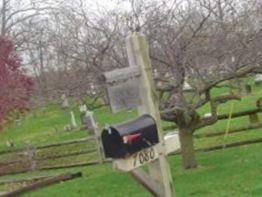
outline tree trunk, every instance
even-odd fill
[[[194,148],[193,139],[193,133],[191,130],[187,129],[179,129],[179,135],[181,147],[182,158],[182,162],[184,169],[190,169],[195,168],[197,167],[197,163],[196,161]]]
[[[2,22],[1,27],[1,36],[5,36],[6,32],[6,18],[7,4],[6,0],[2,0],[2,11],[1,9],[2,15],[2,19],[1,24]]]

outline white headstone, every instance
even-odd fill
[[[97,94],[96,89],[93,83],[91,83],[90,88],[92,95],[96,95]]]
[[[66,95],[64,94],[62,94],[61,99],[64,100],[66,99]]]
[[[94,84],[92,82],[90,86],[91,90],[94,90],[95,88]]]
[[[184,91],[188,91],[192,90],[192,88],[185,80],[183,88]]]
[[[156,86],[159,87],[161,87],[163,83],[160,81],[158,81]]]
[[[87,108],[86,104],[82,104],[84,105],[80,105],[79,110],[82,114],[83,113],[87,112]]]
[[[68,108],[69,107],[69,103],[67,98],[65,94],[64,93],[61,97],[62,101],[62,108]]]
[[[255,83],[260,84],[262,83],[262,74],[257,74],[255,78]]]
[[[205,113],[204,116],[206,118],[211,117],[213,115],[210,113]]]
[[[72,128],[76,128],[77,126],[75,116],[73,111],[70,112],[71,116],[71,124]]]
[[[85,127],[89,130],[93,131],[97,128],[97,124],[96,123],[93,116],[93,112],[89,111],[86,111],[86,112],[83,118],[83,123]]]
[[[153,71],[154,77],[158,77],[159,75],[158,71],[156,70],[158,69],[154,69]]]
[[[164,137],[165,147],[165,153],[167,154],[172,153],[180,149],[181,147],[179,138],[178,131],[174,131],[174,132],[167,133]]]
[[[169,78],[170,76],[170,75],[167,71],[164,76],[166,77],[164,78]]]

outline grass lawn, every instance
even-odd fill
[[[262,155],[261,157],[262,143],[252,145],[212,152],[204,153],[197,153],[197,158],[200,165],[199,169],[186,171],[181,168],[181,156],[170,156],[169,159],[177,197],[198,196],[226,197],[237,196],[249,197],[250,196],[262,196]],[[137,196],[142,197],[151,196],[138,184],[137,184],[129,174],[113,170],[112,164],[103,164],[94,166],[61,170],[34,172],[12,176],[5,176],[0,178],[0,180],[13,179],[17,179],[30,176],[34,176],[81,171],[84,173],[84,177],[70,181],[64,182],[24,195],[25,196],[49,196],[100,196],[107,197]],[[6,140],[13,140],[17,147],[23,147],[29,144],[34,145],[46,144],[59,141],[84,137],[88,135],[86,131],[64,132],[63,127],[69,123],[70,117],[69,111],[65,111],[56,105],[51,105],[44,111],[38,108],[35,112],[30,113],[19,123],[13,124],[0,134],[0,150],[6,150]],[[231,135],[208,138],[196,139],[195,144],[196,148],[204,147],[261,137],[262,135],[262,129],[256,129]],[[107,123],[117,123],[135,117],[137,113],[135,110],[129,111],[125,111],[112,115],[109,109],[105,107],[94,111],[95,117],[101,127]],[[246,96],[240,101],[233,101],[233,112],[255,108],[255,100],[262,95],[262,87],[255,86],[252,96]],[[225,130],[228,120],[224,120],[198,131],[200,133]],[[249,120],[246,117],[231,120],[230,127],[238,126],[248,124]],[[228,113],[232,104],[228,103],[221,106],[219,109],[220,114]],[[13,185],[0,186],[0,190],[4,191],[11,190]],[[200,114],[208,113],[209,106],[207,105],[199,110]],[[71,108],[79,118],[77,106]],[[262,120],[261,113],[259,118]],[[218,92],[223,90],[219,89]]]
[[[181,168],[180,163],[180,157],[176,156],[173,156],[169,158],[175,185],[176,195],[179,197],[196,196],[200,197],[205,196],[219,197],[223,196],[227,197],[234,196],[244,197],[251,196],[262,196],[262,180],[261,176],[262,170],[262,159],[260,151],[262,147],[261,144],[248,146],[221,151],[205,153],[201,153],[197,155],[198,159],[201,164],[200,168],[196,170],[186,171]],[[128,196],[132,197],[138,196],[145,197],[150,195],[127,174],[112,170],[112,166],[109,164],[99,166],[70,170],[73,171],[82,170],[84,173],[84,177],[79,179],[62,183],[24,195],[29,197],[40,196],[46,197],[51,196],[75,196],[86,196],[117,197]]]

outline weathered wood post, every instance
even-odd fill
[[[92,111],[88,111],[86,105],[82,105],[81,107],[80,105],[81,121],[84,128],[85,129],[90,132],[90,130],[95,137],[96,144],[97,148],[97,151],[99,158],[100,163],[103,163],[104,159],[103,148],[101,141],[101,134],[97,124],[94,118],[93,113]]]
[[[31,150],[31,171],[35,171],[37,168],[37,162],[35,158],[36,156],[36,151],[37,151],[35,147],[32,147]]]
[[[61,99],[62,102],[61,103],[62,108],[65,109],[69,108],[69,103],[67,98],[65,94],[62,94]]]
[[[85,117],[87,110],[88,112],[86,104],[81,104],[79,107],[80,114],[80,118],[82,126],[85,128],[86,128],[85,121]]]
[[[154,87],[154,83],[152,73],[151,61],[150,61],[148,45],[145,36],[141,33],[135,33],[128,37],[126,41],[128,57],[130,66],[132,67],[139,66],[141,75],[140,79],[140,85],[139,87],[140,91],[141,105],[138,107],[140,115],[145,114],[150,114],[156,121],[160,141],[159,158],[153,162],[149,163],[149,173],[152,179],[160,186],[157,196],[170,197],[175,196],[173,187],[172,178],[169,166],[165,154],[165,148],[163,136],[163,130],[161,125],[161,121],[159,109],[159,102],[157,93]],[[139,180],[143,182],[141,179],[141,172],[137,170],[133,170],[132,174]]]
[[[109,158],[113,158],[113,163],[114,167],[120,170],[131,173],[136,180],[140,183],[152,194],[159,197],[168,197],[175,196],[173,188],[172,179],[168,163],[166,157],[167,154],[177,149],[179,145],[177,142],[178,138],[177,134],[164,138],[161,123],[158,95],[154,87],[153,75],[149,56],[148,46],[144,35],[140,33],[135,33],[126,39],[127,50],[130,67],[119,69],[104,73],[103,77],[106,84],[108,97],[113,114],[123,109],[138,108],[140,117],[131,121],[116,125],[110,125],[102,131],[102,142],[105,153],[105,157]],[[141,167],[148,164],[149,174]]]
[[[98,126],[93,116],[93,112],[87,111],[86,113],[86,117],[89,117],[90,121],[90,125],[89,129],[93,131],[95,136],[96,143],[97,149],[97,151],[99,158],[100,163],[103,163],[104,159],[103,148],[101,141],[101,134]]]
[[[36,153],[36,148],[30,144],[28,144],[28,146],[25,152],[26,157],[27,156],[29,164],[29,169],[27,170],[31,171],[35,171],[37,168],[37,164],[35,159]]]

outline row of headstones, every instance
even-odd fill
[[[257,74],[255,77],[255,84],[258,85],[262,85],[262,74]],[[193,89],[190,85],[190,84],[185,81],[184,83],[183,90],[186,91],[192,91]],[[250,94],[252,91],[252,87],[250,85],[246,84],[245,85],[244,87],[243,87],[247,94]]]
[[[93,112],[88,110],[86,104],[83,104],[79,106],[80,115],[81,125],[81,129],[84,129],[90,132],[95,138],[99,160],[100,163],[103,163],[104,159],[103,149],[102,146],[100,136],[98,129],[98,126],[93,116]],[[77,125],[74,113],[73,111],[70,111],[71,118],[71,122],[70,124],[66,126],[65,130],[70,131],[72,131],[76,129],[77,127]],[[65,95],[63,95],[62,98],[62,108],[69,108],[69,103]]]
[[[79,106],[80,116],[81,124],[81,128],[87,129],[93,132],[96,127],[96,123],[94,120],[93,116],[93,112],[88,110],[86,104],[83,104]],[[75,115],[73,111],[70,111],[70,113],[71,119],[70,124],[65,127],[65,130],[70,131],[71,131],[77,128],[77,125]],[[65,94],[63,94],[61,98],[62,102],[62,108],[65,109],[69,109],[69,103],[67,98]]]
[[[255,84],[258,85],[262,84],[262,74],[256,74],[255,77]],[[186,91],[192,91],[193,89],[190,84],[186,81],[185,81],[183,86],[183,90]],[[153,73],[155,78],[159,77],[159,74],[156,68],[155,70],[154,68]],[[170,78],[170,77],[172,78],[169,73],[166,73],[165,76],[165,78]],[[250,86],[246,86],[245,88],[247,91],[248,94],[250,89],[251,92],[250,88],[251,88]],[[161,82],[160,81],[158,85],[161,86]]]
[[[90,130],[94,130],[94,129],[96,126],[96,124],[93,117],[93,112],[92,112],[88,110],[86,105],[84,104],[82,105],[80,105],[79,109],[80,113],[80,117],[81,123],[83,128]],[[73,111],[70,111],[71,118],[71,122],[70,124],[66,126],[66,130],[70,130],[69,131],[73,130],[77,128],[77,125],[74,113]],[[68,109],[69,107],[69,103],[67,98],[65,94],[63,94],[61,98],[62,102],[62,108],[64,109]],[[262,74],[257,74],[255,78],[255,83],[258,84],[262,84]],[[191,91],[192,89],[192,87],[186,82],[185,82],[183,87],[184,91]],[[251,93],[251,87],[248,85],[247,84],[245,88],[247,93]]]

